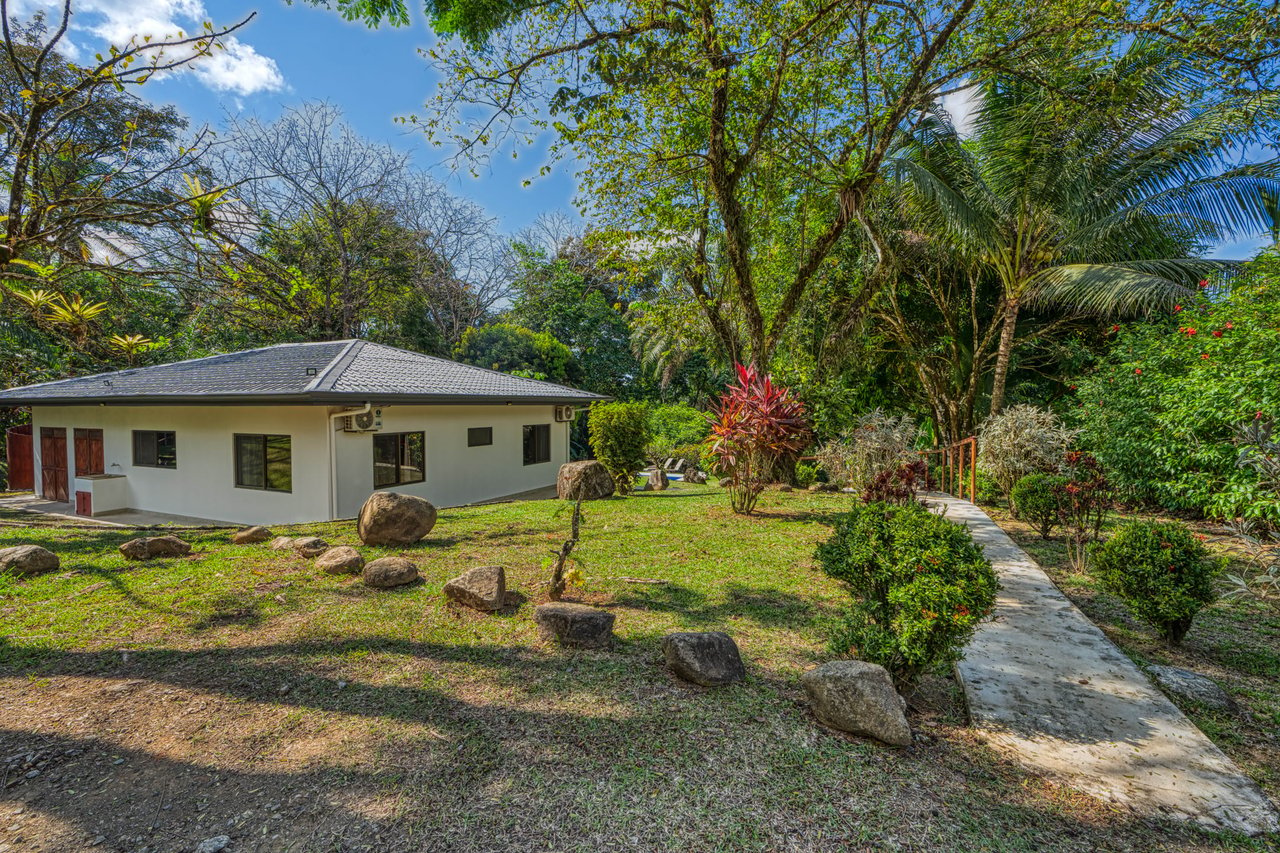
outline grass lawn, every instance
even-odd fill
[[[967,728],[951,681],[935,678],[914,699],[915,746],[896,751],[821,728],[806,711],[798,675],[829,657],[825,627],[845,594],[815,568],[811,553],[848,496],[768,492],[756,517],[735,517],[718,488],[683,486],[670,491],[589,504],[579,551],[589,586],[569,596],[615,612],[618,641],[610,651],[566,651],[539,641],[531,610],[545,595],[544,560],[565,536],[570,518],[562,503],[542,501],[445,510],[429,540],[403,552],[419,565],[424,582],[398,591],[373,591],[351,578],[326,576],[292,553],[227,544],[227,531],[185,531],[196,550],[189,558],[141,564],[124,562],[115,547],[137,533],[103,528],[32,526],[29,516],[0,515],[0,545],[37,542],[62,555],[61,572],[24,581],[0,577],[0,850],[191,850],[202,839],[227,833],[235,851],[552,851],[1167,850],[1266,849],[1263,842],[1210,834],[1182,824],[1155,824],[1031,775],[986,748]],[[744,686],[710,691],[678,682],[662,666],[660,639],[669,630],[717,630],[734,635],[750,673]],[[442,583],[473,565],[506,565],[512,597],[504,613],[487,616],[446,605]],[[333,544],[359,545],[351,522],[275,528],[277,533],[320,535]],[[367,559],[390,551],[360,547]]]
[[[1006,532],[1037,561],[1075,604],[1139,665],[1172,665],[1205,674],[1219,682],[1239,704],[1239,714],[1215,710],[1171,696],[1172,700],[1275,801],[1280,802],[1280,614],[1253,600],[1222,600],[1201,611],[1180,648],[1165,644],[1151,627],[1135,618],[1120,599],[1104,591],[1093,577],[1070,569],[1065,543],[1055,530],[1051,539],[1042,539],[1030,526],[1011,518],[1003,508],[983,507]],[[1240,553],[1218,523],[1193,523],[1192,528],[1207,535],[1210,549],[1238,560]],[[1128,519],[1150,515],[1112,514],[1105,527],[1112,528]]]

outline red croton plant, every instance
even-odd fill
[[[731,481],[729,489],[734,512],[748,514],[752,512],[762,491],[773,475],[779,460],[798,454],[809,441],[810,433],[803,403],[786,387],[775,385],[769,375],[760,373],[756,367],[736,364],[737,382],[730,385],[714,407],[712,430],[708,440],[722,470],[728,473]]]

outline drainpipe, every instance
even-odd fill
[[[328,441],[330,468],[329,508],[329,520],[337,519],[337,493],[338,489],[336,439],[336,419],[343,417],[347,417],[367,413],[372,410],[372,404],[367,402],[361,408],[352,410],[343,410],[329,415]]]

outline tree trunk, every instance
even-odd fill
[[[1010,360],[1013,347],[1019,310],[1019,298],[1013,297],[1006,302],[994,373],[989,415],[997,415],[1003,406]]]

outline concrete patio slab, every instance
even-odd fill
[[[997,571],[1001,586],[994,618],[979,629],[957,668],[973,721],[993,746],[1028,766],[1093,795],[1125,805],[1145,816],[1189,819],[1210,827],[1252,834],[1280,832],[1280,817],[1268,797],[1161,693],[1136,666],[1051,582],[1046,573],[974,504],[944,495],[929,495],[929,501],[950,519],[966,525]]]
[[[75,515],[72,503],[51,501],[30,494],[0,498],[0,508],[30,513],[36,518],[42,517],[60,523],[88,526],[113,527],[141,527],[164,526],[201,527],[226,527],[241,526],[221,521],[155,512],[149,512],[127,509],[91,517]]]

